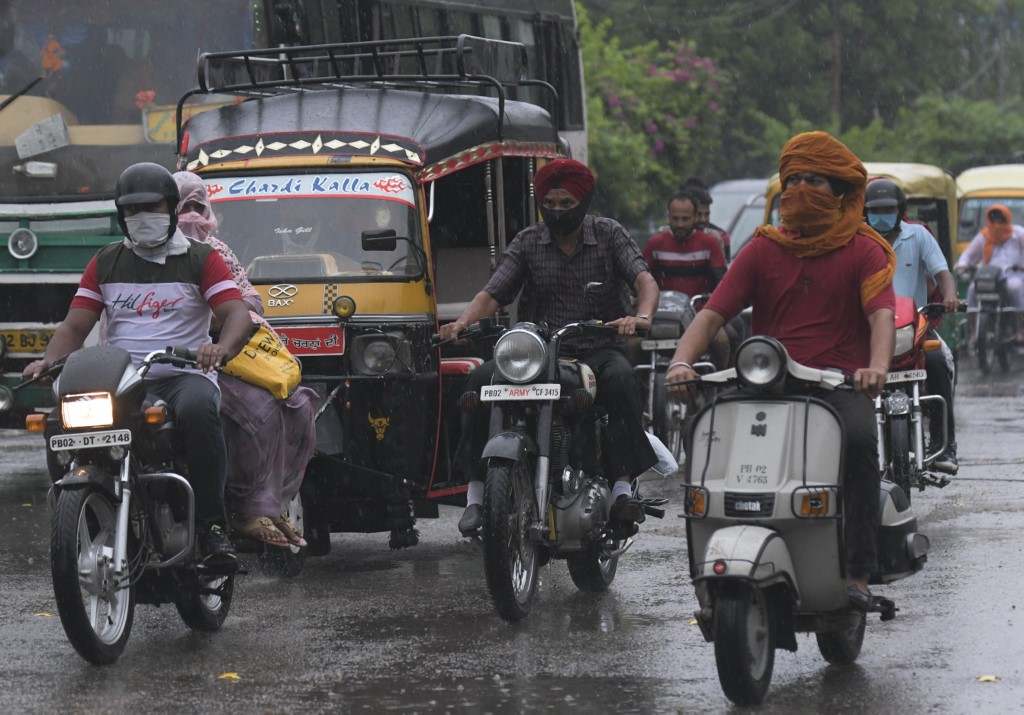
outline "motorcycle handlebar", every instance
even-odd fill
[[[922,314],[957,312],[967,312],[967,301],[959,301],[956,311],[948,311],[944,303],[929,303],[921,307],[918,312]]]

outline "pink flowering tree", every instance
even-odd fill
[[[680,40],[662,46],[655,42],[628,48],[621,47],[609,20],[593,25],[583,7],[578,5],[580,33],[587,93],[589,162],[598,174],[598,190],[595,205],[600,212],[637,228],[649,220],[660,221],[666,199],[680,188],[686,177],[706,173],[722,141],[724,95],[730,81],[711,59],[699,56],[688,41]]]

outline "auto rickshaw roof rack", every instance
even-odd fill
[[[551,95],[554,141],[559,142],[560,106],[557,90],[544,80],[525,77],[528,56],[523,43],[461,35],[326,44],[202,53],[197,62],[198,87],[185,93],[177,103],[176,116],[177,152],[181,149],[184,105],[191,97],[203,94],[233,94],[257,98],[290,92],[355,84],[385,84],[390,87],[409,88],[420,90],[474,87],[494,90],[498,101],[498,138],[503,136],[507,88],[537,87]]]

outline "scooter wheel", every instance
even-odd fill
[[[715,657],[720,683],[724,693],[734,703],[741,706],[758,705],[763,701],[771,681],[774,664],[775,644],[773,619],[767,600],[761,590],[745,584],[736,584],[718,594],[714,608],[714,635]]]

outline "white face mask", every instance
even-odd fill
[[[168,241],[170,228],[170,215],[166,213],[150,212],[140,212],[131,216],[126,216],[125,221],[129,239],[136,245],[142,248],[154,248]]]

